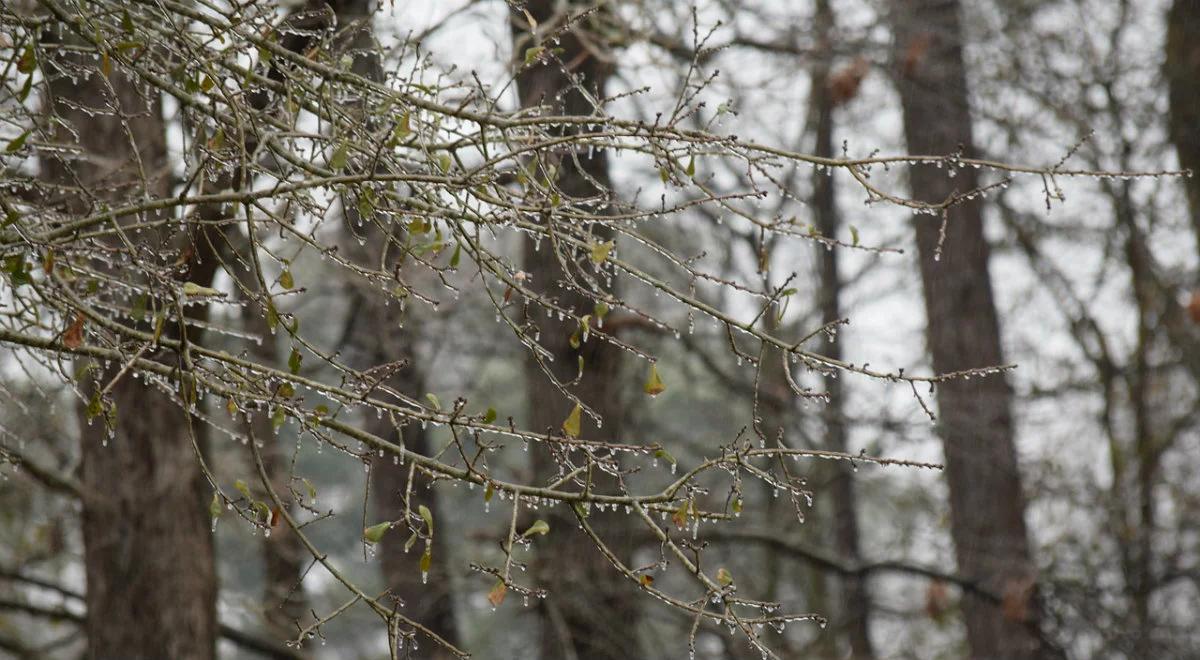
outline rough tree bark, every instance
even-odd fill
[[[1185,180],[1195,238],[1200,247],[1200,37],[1200,0],[1175,0],[1167,16],[1167,37],[1165,71],[1169,86],[1170,132],[1182,167],[1192,170],[1194,176]]]
[[[581,531],[571,512],[560,506],[548,519],[553,531],[538,543],[537,583],[551,592],[542,604],[541,657],[587,660],[622,660],[641,656],[636,631],[637,610],[630,588]],[[618,381],[622,351],[593,337],[573,350],[568,339],[575,329],[574,319],[559,322],[532,305],[529,319],[540,332],[540,344],[555,357],[549,366],[560,382],[574,379],[580,355],[587,364],[583,380],[573,391],[603,417],[603,435],[585,415],[583,436],[620,439],[623,417]],[[522,107],[544,106],[565,115],[591,115],[595,109],[581,88],[596,99],[602,99],[610,68],[581,41],[575,31],[587,28],[580,23],[562,35],[557,45],[562,52],[521,69],[516,81]],[[539,250],[531,240],[525,243],[524,268],[537,289],[578,315],[592,313],[593,301],[561,284],[564,276],[549,240],[542,240]],[[557,187],[568,198],[607,198],[610,183],[607,153],[597,149],[593,155],[579,153],[580,169],[567,154],[558,160]],[[533,429],[557,432],[572,407],[531,358],[526,365],[526,386],[530,402],[529,418]],[[559,29],[565,19],[592,3],[533,0],[523,6],[538,24],[537,38]],[[628,522],[622,515],[592,512],[589,521],[613,551],[627,559],[630,552]],[[532,37],[525,12],[516,7],[511,11],[516,61],[520,66],[528,49],[541,43]],[[547,480],[558,473],[558,465],[545,447],[534,450],[534,473]],[[597,241],[609,236],[598,227]]]
[[[842,462],[836,461],[830,466],[836,473],[831,485],[834,513],[835,549],[843,559],[857,562],[861,558],[856,493],[853,470]],[[870,601],[865,577],[857,575],[843,579],[842,607],[845,618],[845,628],[852,658],[863,660],[875,657],[870,637]],[[834,112],[836,103],[831,88],[831,68],[828,58],[820,58],[812,75],[812,109],[816,114],[815,156],[833,157]],[[839,250],[817,249],[819,264],[819,300],[823,323],[832,323],[842,317],[841,300],[842,284],[839,273]],[[834,176],[815,171],[812,205],[816,226],[821,235],[835,238],[840,232],[841,220],[836,201]],[[827,376],[823,384],[830,398],[823,411],[826,433],[826,449],[845,453],[847,446],[842,379]],[[828,0],[817,0],[815,22],[817,34],[830,38],[836,28],[833,12]],[[827,337],[820,350],[833,359],[841,359],[841,344]],[[831,52],[833,44],[826,44],[825,52]]]
[[[87,587],[86,608],[87,657],[104,658],[209,660],[214,657],[217,632],[214,551],[207,506],[209,493],[187,430],[190,425],[199,447],[204,448],[207,433],[203,421],[188,420],[179,405],[157,389],[127,375],[119,379],[109,392],[116,409],[115,435],[108,439],[105,424],[80,413],[81,443],[82,526]],[[80,188],[63,199],[64,207],[73,214],[93,213],[99,205],[142,195],[167,197],[170,187],[165,131],[158,94],[144,95],[118,66],[106,77],[91,57],[60,52],[45,66],[50,83],[45,107],[72,128],[58,128],[55,141],[79,148],[76,154],[42,159],[42,175],[49,181]],[[136,235],[140,258],[169,264],[185,251],[150,230]],[[206,250],[196,248],[175,275],[178,279],[208,284],[217,260],[200,257]],[[93,387],[104,387],[116,376],[120,366],[103,370]],[[175,355],[146,354],[174,363]],[[68,70],[78,76],[78,82],[58,75]]]
[[[1037,571],[1029,547],[1011,409],[1013,396],[1006,378],[995,375],[982,378],[958,379],[938,385],[939,431],[944,444],[951,513],[951,528],[960,573],[1003,598],[1004,608],[965,593],[962,604],[972,658],[1028,658],[1040,655],[1034,588]],[[927,317],[927,340],[935,371],[944,372],[1003,364],[1000,330],[989,272],[989,247],[984,235],[981,203],[977,199],[959,204],[950,209],[942,253],[938,260],[939,220],[929,216],[917,216],[915,227]],[[948,155],[972,148],[972,130],[958,0],[891,0],[898,81],[908,150],[914,154]],[[955,179],[933,166],[911,167],[910,182],[915,198],[936,203],[978,186],[974,168],[960,168]]]

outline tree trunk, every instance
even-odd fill
[[[87,591],[87,657],[104,658],[209,660],[214,657],[217,628],[215,603],[216,589],[213,542],[207,508],[209,491],[199,467],[188,430],[192,429],[199,447],[204,447],[207,433],[203,421],[187,419],[179,404],[158,389],[126,374],[111,388],[109,395],[116,408],[115,434],[110,438],[105,424],[81,412],[81,484],[83,492],[82,523]],[[82,186],[64,202],[72,214],[86,214],[105,202],[116,205],[144,194],[161,199],[169,194],[165,129],[158,95],[143,96],[138,87],[119,67],[105,78],[90,57],[59,52],[46,67],[50,81],[47,109],[75,130],[58,129],[56,141],[79,147],[78,158],[57,155],[42,160],[43,177],[58,184]],[[169,244],[153,232],[145,231],[135,237],[145,254],[178,255],[180,246]],[[211,279],[216,259],[193,258],[180,277],[206,285]],[[91,388],[105,387],[119,371],[119,365],[102,370]],[[60,75],[65,69],[88,72],[76,82]],[[134,157],[139,157],[148,180],[142,179]],[[127,120],[127,126],[109,108],[116,107]],[[173,363],[175,355],[158,356]]]
[[[424,377],[414,350],[415,334],[411,329],[419,320],[406,318],[397,306],[387,306],[374,286],[351,291],[352,313],[345,344],[349,364],[361,371],[406,360],[407,364],[381,383],[408,397],[419,400],[424,396]],[[425,626],[452,644],[457,642],[449,564],[449,548],[445,534],[435,534],[432,549],[433,562],[427,578],[423,578],[418,563],[424,547],[418,544],[410,554],[403,549],[408,535],[396,532],[385,535],[378,550],[384,581],[392,595],[404,602],[403,615]],[[372,7],[371,0],[309,0],[312,8],[328,5],[337,15],[340,47],[352,55],[352,71],[371,80],[382,83],[383,75],[371,29]],[[400,520],[404,514],[404,497],[408,487],[408,465],[394,463],[391,455],[374,460],[371,467],[372,512],[377,521]],[[398,430],[388,417],[367,413],[363,429],[422,455],[430,455],[430,439],[421,425],[409,424]],[[363,244],[347,240],[347,252],[358,263],[378,268],[388,237],[377,219],[363,218],[360,229],[350,229],[364,235]],[[442,509],[425,475],[417,471],[411,489],[411,511],[416,511],[418,503],[428,506],[436,522]],[[358,211],[353,199],[344,198],[342,206],[347,228],[359,227]],[[429,645],[421,657],[441,658],[444,650]],[[393,261],[400,255],[398,249],[389,250]]]
[[[959,572],[1003,599],[1003,608],[966,593],[963,597],[963,609],[972,658],[1026,658],[1040,655],[1033,587],[1037,572],[1029,549],[1011,409],[1013,395],[1005,378],[995,375],[948,381],[938,386],[939,430],[944,442],[952,527]],[[939,220],[919,215],[915,224],[927,316],[927,339],[935,371],[940,373],[1003,364],[1000,331],[988,268],[989,250],[984,234],[981,204],[976,200],[956,205],[950,212],[941,256],[938,260]],[[958,0],[891,0],[903,121],[909,153],[926,155],[949,154],[972,147],[972,132]],[[960,168],[955,179],[934,166],[913,166],[909,178],[915,198],[940,203],[956,191],[964,192],[978,185],[974,168]]]
[[[1169,86],[1170,132],[1182,167],[1192,170],[1193,176],[1185,180],[1195,239],[1200,247],[1200,37],[1200,0],[1175,0],[1167,16],[1167,35],[1165,71]]]
[[[861,558],[856,493],[853,470],[842,461],[834,461],[830,467],[836,472],[830,487],[834,510],[835,546],[839,556],[855,563]],[[870,638],[870,602],[865,577],[857,575],[843,579],[842,609],[846,619],[844,623],[852,658],[862,660],[875,657]],[[835,156],[833,143],[835,102],[830,89],[830,64],[827,58],[821,58],[812,77],[812,105],[816,115],[815,156],[830,157]],[[838,263],[839,251],[818,249],[819,267],[819,299],[823,324],[841,319],[841,283]],[[839,235],[841,222],[835,196],[835,180],[833,175],[815,170],[812,205],[819,234],[832,238]],[[847,448],[847,435],[844,417],[842,379],[827,376],[823,382],[830,399],[823,411],[827,449],[843,453]],[[818,0],[815,21],[818,34],[830,36],[836,27],[829,0]],[[827,337],[822,346],[822,353],[834,359],[841,359],[841,344]]]
[[[539,560],[535,574],[538,585],[550,591],[542,606],[541,657],[597,660],[641,657],[636,631],[637,610],[632,589],[579,529],[573,514],[561,504],[548,517],[552,532],[538,543]],[[554,356],[549,365],[556,378],[565,383],[575,377],[581,355],[586,366],[582,381],[573,392],[604,418],[603,433],[585,415],[582,436],[620,439],[624,411],[619,402],[620,350],[593,337],[574,349],[568,340],[576,328],[576,319],[556,320],[531,303],[529,321],[536,325],[542,346]],[[597,99],[602,99],[610,67],[589,52],[573,30],[587,29],[581,24],[561,36],[559,53],[521,70],[516,81],[522,107],[544,106],[565,115],[592,115],[594,108],[580,87]],[[560,284],[564,276],[550,241],[542,240],[539,248],[531,240],[525,243],[524,267],[537,291],[578,316],[592,313],[593,300]],[[558,160],[557,187],[567,199],[608,195],[610,184],[607,154],[601,149],[591,154],[579,153],[581,168],[565,153]],[[531,430],[557,432],[573,407],[530,357],[525,366]],[[592,511],[589,522],[617,555],[626,561],[631,551],[628,518],[619,514]],[[583,10],[585,3],[558,3],[551,0],[533,0],[524,7],[539,24],[538,34],[544,35],[560,26],[567,13],[555,11],[557,3],[569,10]],[[524,12],[515,7],[511,13],[517,64],[524,62],[526,50],[535,47]],[[534,447],[534,473],[545,482],[558,474],[558,464],[544,446]],[[609,237],[602,229],[596,231],[598,241]]]

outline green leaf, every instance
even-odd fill
[[[384,535],[391,527],[391,522],[382,522],[370,526],[364,529],[363,538],[367,543],[379,543]]]
[[[661,459],[673,465],[676,464],[676,459],[668,452],[664,449],[657,449],[654,455],[656,459]]]
[[[670,178],[670,174],[668,169],[664,166],[659,168],[660,177],[663,183],[667,183]]]
[[[418,506],[418,513],[424,521],[427,527],[428,532],[432,537],[433,531],[433,518],[430,509],[425,505],[422,504]]]
[[[33,129],[28,129],[16,137],[9,141],[5,149],[5,153],[14,153],[20,150],[25,144]]]
[[[490,481],[485,488],[484,497],[484,502],[490,502],[494,495],[494,486]]]
[[[414,533],[405,541],[404,547],[404,552],[407,553],[413,546],[419,538],[418,534]]]
[[[293,275],[290,269],[285,269],[280,273],[279,284],[285,289],[293,289],[295,284]]]
[[[320,404],[315,406],[313,412],[316,417],[323,417],[328,416],[330,412],[328,406],[324,404]]]
[[[524,56],[524,64],[528,66],[535,62],[540,55],[545,51],[545,47],[540,45],[526,49]]]
[[[573,438],[578,437],[581,431],[581,421],[582,409],[581,405],[577,403],[562,424],[561,428],[566,435]]]
[[[400,120],[393,129],[391,138],[389,142],[390,147],[398,146],[401,142],[411,134],[411,111],[405,111]]]
[[[239,479],[235,481],[234,488],[247,499],[253,499],[250,492],[249,488],[247,484],[244,480]]]
[[[594,304],[593,314],[597,319],[598,321],[602,321],[610,310],[609,306],[603,301],[599,301]]]
[[[452,164],[452,158],[447,154],[443,153],[438,155],[438,161],[439,167],[443,174],[447,173],[450,171]]]
[[[214,519],[220,517],[223,511],[224,507],[223,507],[219,493],[214,492],[209,508],[210,517]]]
[[[526,538],[535,534],[542,535],[548,534],[550,530],[549,524],[545,520],[538,519],[524,532],[521,534],[522,538]]]
[[[432,393],[428,393],[425,395],[435,410],[441,410],[441,406],[438,397]]]
[[[26,48],[17,62],[17,69],[20,73],[29,74],[36,68],[37,61],[34,47],[32,44],[26,47]]]
[[[732,505],[732,510],[733,508],[734,513],[740,513],[743,509],[743,501],[740,497],[735,499]]]
[[[369,217],[374,215],[375,205],[374,206],[375,194],[372,188],[365,188],[358,194],[357,208],[358,212],[361,217]]]
[[[282,407],[277,407],[274,412],[271,419],[273,430],[277,431],[286,423],[286,413]]]
[[[720,567],[717,573],[717,581],[723,586],[728,586],[733,583],[733,578],[730,572],[725,567]]]
[[[131,316],[134,321],[141,322],[145,320],[145,314],[148,302],[148,296],[145,294],[140,294],[133,300],[131,311]]]
[[[423,574],[428,573],[432,564],[432,550],[428,546],[420,559],[420,569]]]
[[[295,388],[290,382],[283,382],[277,387],[276,393],[279,397],[286,398],[292,398],[295,394]]]
[[[349,154],[349,142],[343,139],[338,145],[331,157],[328,164],[329,168],[335,171],[340,171],[346,167]]]
[[[17,95],[17,100],[20,102],[24,102],[28,97],[32,88],[33,76],[29,74],[26,79]]]
[[[666,388],[658,373],[656,363],[651,363],[648,377],[643,390],[652,397],[655,397],[663,392]]]
[[[135,31],[135,27],[132,19],[127,9],[123,9],[121,22],[122,30],[127,34],[133,34]]]
[[[182,289],[183,293],[187,296],[225,296],[222,292],[214,288],[202,286],[193,282],[184,282]]]
[[[610,254],[615,247],[615,244],[612,240],[592,245],[590,249],[590,253],[591,261],[595,264],[600,264],[607,260]]]
[[[298,374],[302,364],[303,356],[297,349],[293,347],[289,356],[288,365],[290,372],[294,375]]]
[[[456,246],[449,263],[450,268],[454,269],[458,268],[460,262],[461,254],[461,244],[456,244]]]
[[[696,173],[695,158],[693,155],[689,160],[686,170],[687,175],[690,177],[694,177],[695,173]]]
[[[278,313],[272,301],[268,301],[266,313],[266,320],[270,331],[274,333],[278,326],[280,321]]]
[[[166,318],[166,311],[164,307],[156,313],[155,318],[153,338],[153,342],[157,344],[165,328]]]
[[[306,478],[302,478],[302,481],[306,488],[308,492],[310,500],[315,501],[317,497],[317,491],[312,483]]]
[[[490,424],[496,420],[497,416],[497,411],[493,407],[489,407],[486,411],[481,421],[485,424]]]
[[[103,402],[101,399],[99,390],[96,390],[93,394],[89,401],[86,411],[87,420],[90,421],[96,417],[102,415],[104,411]]]
[[[859,233],[858,229],[854,226],[850,224],[849,229],[851,234],[853,246],[858,246],[860,241]]]

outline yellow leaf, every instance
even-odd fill
[[[564,421],[561,426],[564,433],[568,436],[574,438],[579,436],[581,431],[581,420],[582,408],[580,404],[576,404],[568,416]]]
[[[600,264],[606,261],[615,246],[614,241],[605,241],[607,242],[598,243],[592,246],[590,252],[590,256],[593,263]]]
[[[652,363],[650,367],[650,371],[646,382],[644,386],[644,391],[649,395],[654,397],[662,393],[666,388],[657,371],[656,364]]]

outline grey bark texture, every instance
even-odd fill
[[[963,595],[962,606],[972,658],[1038,658],[1042,648],[1037,634],[1036,571],[1029,545],[1012,417],[1013,393],[1005,377],[996,375],[948,381],[937,386],[938,430],[943,439],[951,513],[951,530],[960,574],[1002,598],[1003,607],[968,593]],[[927,318],[927,342],[935,371],[941,373],[1004,364],[1002,341],[989,270],[989,246],[984,234],[982,206],[978,198],[951,207],[939,261],[939,218],[922,214],[914,220]],[[908,153],[924,155],[951,155],[963,148],[971,156],[972,132],[959,2],[952,0],[891,0],[897,73]],[[914,198],[936,203],[977,186],[976,170],[966,166],[950,179],[945,168],[912,166],[909,178]]]

